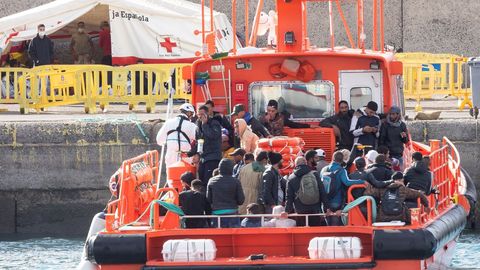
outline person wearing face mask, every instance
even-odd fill
[[[53,42],[46,36],[45,31],[45,24],[40,24],[37,28],[38,32],[37,36],[31,41],[28,50],[30,56],[33,62],[33,66],[38,66],[52,64],[54,56],[53,46]]]
[[[84,22],[78,22],[77,27],[77,32],[73,34],[70,45],[70,49],[72,53],[74,60],[74,64],[90,64],[92,57],[94,49],[93,48],[93,43],[89,35],[85,31],[85,26]]]

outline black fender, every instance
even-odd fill
[[[461,171],[465,178],[466,184],[466,190],[464,196],[468,199],[470,206],[470,211],[468,215],[468,221],[472,229],[475,229],[476,211],[476,205],[478,197],[477,192],[474,181],[473,180],[466,170],[465,170],[462,166]]]
[[[407,259],[412,260],[425,259],[430,257],[434,254],[447,243],[457,237],[466,225],[466,218],[467,214],[463,207],[456,205],[449,210],[426,227],[419,229],[394,229],[374,230],[373,243],[374,257],[376,260],[381,259]]]
[[[91,236],[86,242],[87,253],[87,257],[90,262],[100,265],[103,264],[144,264],[146,261],[146,238],[145,234],[99,234]]]

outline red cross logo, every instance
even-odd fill
[[[166,37],[165,39],[164,37],[164,42],[160,42],[161,47],[164,47],[168,53],[172,53],[174,47],[177,47],[177,43],[173,42],[171,42],[170,37]]]

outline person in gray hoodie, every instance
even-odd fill
[[[245,198],[241,184],[239,180],[232,176],[233,168],[233,163],[231,160],[224,158],[219,162],[219,175],[211,178],[208,182],[207,189],[207,199],[211,204],[212,210],[212,214],[217,215],[238,215],[238,207],[244,203]],[[240,226],[240,219],[237,217],[221,218],[220,225],[223,228],[234,228]],[[217,219],[213,219],[214,227],[217,227]]]

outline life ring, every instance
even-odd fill
[[[281,64],[272,64],[274,65],[270,65],[269,70],[270,75],[274,78],[276,79],[280,79],[285,77],[288,75],[281,71]]]
[[[283,155],[285,154],[291,155],[295,155],[302,154],[302,148],[299,146],[289,146],[285,147],[276,147],[272,148],[272,151],[278,152]]]
[[[302,146],[305,144],[302,138],[295,137],[277,136],[279,137],[267,138],[263,138],[258,141],[258,147],[264,149],[274,148],[278,148],[280,149],[284,147],[293,146]]]

